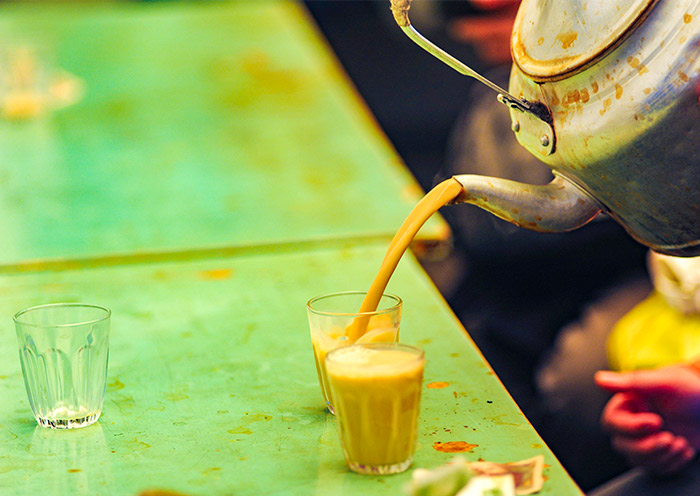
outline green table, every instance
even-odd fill
[[[108,387],[103,415],[97,424],[77,431],[52,431],[36,426],[28,406],[11,326],[4,325],[0,362],[0,485],[15,494],[133,495],[145,489],[161,488],[194,495],[386,495],[399,495],[411,472],[387,477],[359,476],[348,471],[341,454],[335,418],[325,411],[315,371],[304,305],[309,296],[332,290],[365,287],[375,272],[386,246],[379,244],[214,259],[205,261],[150,264],[4,276],[0,278],[0,315],[8,316],[18,308],[39,303],[66,300],[99,302],[113,309]],[[389,287],[406,302],[401,331],[402,341],[424,347],[427,360],[415,467],[432,467],[447,462],[453,455],[434,450],[433,443],[459,441],[477,445],[466,457],[473,460],[513,461],[543,453],[549,466],[543,495],[581,494],[515,405],[415,261],[406,256]],[[447,388],[427,388],[433,382],[448,382]]]
[[[0,316],[5,316],[0,349],[0,495],[132,495],[158,487],[191,495],[399,495],[411,472],[382,478],[350,474],[343,461],[334,418],[324,410],[314,367],[304,305],[311,296],[331,291],[367,288],[397,227],[421,194],[387,143],[302,10],[291,2],[258,1],[224,3],[0,5],[0,32],[50,39],[60,66],[84,79],[88,91],[79,104],[27,122],[0,122],[0,233]],[[435,444],[459,440],[474,446],[466,458],[508,462],[543,453],[548,465],[543,495],[582,495],[508,395],[417,262],[407,254],[388,288],[405,299],[401,341],[424,347],[428,359],[415,467],[436,467],[452,457],[435,449]],[[30,416],[10,316],[24,306],[61,301],[82,301],[106,305],[113,310],[108,386],[102,418],[94,426],[72,431],[39,429]],[[435,217],[424,237],[443,240],[448,234],[443,221]]]
[[[62,68],[84,80],[86,94],[77,104],[26,122],[0,121],[0,266],[40,259],[91,258],[277,244],[301,241],[390,237],[423,193],[391,148],[307,16],[306,12],[291,2],[258,1],[160,4],[5,4],[0,7],[0,42],[25,43],[28,38]],[[438,220],[428,227],[426,237],[445,237],[446,225]]]

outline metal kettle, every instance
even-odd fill
[[[658,252],[678,256],[700,256],[700,0],[523,0],[515,20],[511,41],[513,63],[508,91],[500,88],[424,38],[411,24],[408,15],[411,0],[390,0],[396,22],[413,41],[461,73],[472,76],[494,89],[511,114],[512,129],[521,145],[553,169],[554,180],[546,185],[529,185],[502,179],[473,175],[453,176],[464,188],[455,201],[471,203],[524,228],[545,232],[562,232],[580,227],[603,211],[620,223],[633,238]]]

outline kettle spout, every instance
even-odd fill
[[[562,232],[576,229],[586,224],[601,212],[602,208],[596,201],[573,183],[558,175],[547,185],[530,185],[504,179],[476,175],[466,174],[452,177],[463,186],[463,191],[451,203],[468,203],[476,205],[501,218],[526,229],[542,232]]]

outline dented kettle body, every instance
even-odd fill
[[[507,92],[427,40],[411,24],[408,16],[411,0],[390,0],[395,21],[411,40],[457,71],[477,79],[498,93],[498,99],[510,109],[512,128],[520,144],[551,167],[556,178],[547,185],[529,185],[503,179],[468,174],[454,177],[464,188],[454,203],[472,203],[518,226],[542,232],[559,232],[579,228],[603,211],[619,222],[633,238],[659,252],[679,256],[699,256],[700,248],[700,0],[522,0],[514,25],[511,46],[514,63]]]
[[[511,94],[529,101],[544,103],[551,113],[551,136],[544,136],[541,129],[528,124],[527,116],[516,109],[510,109],[515,135],[522,144],[551,167],[556,174],[573,183],[599,204],[602,210],[617,220],[635,239],[662,253],[684,256],[700,256],[700,2],[658,0],[636,27],[620,43],[594,62],[569,74],[550,79],[534,76],[518,65],[518,58],[515,50],[509,90]]]

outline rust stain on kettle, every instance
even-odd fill
[[[583,88],[580,92],[581,102],[586,103],[590,100],[590,96],[587,88]]]
[[[560,104],[560,100],[558,96],[554,91],[553,93],[552,91],[551,96],[549,99],[549,103],[553,106],[557,106]]]
[[[574,43],[578,37],[578,33],[574,31],[568,31],[570,32],[561,33],[556,36],[556,40],[562,43],[562,48],[567,49],[571,47]]]
[[[630,56],[627,60],[628,64],[634,69],[638,70],[638,75],[642,75],[645,73],[649,72],[645,65],[640,62],[638,58]]]
[[[615,84],[615,96],[618,100],[622,97],[623,93],[623,87],[619,84]]]
[[[561,103],[566,106],[577,103],[581,100],[581,95],[580,90],[576,89],[571,92],[570,92],[563,98]]]

